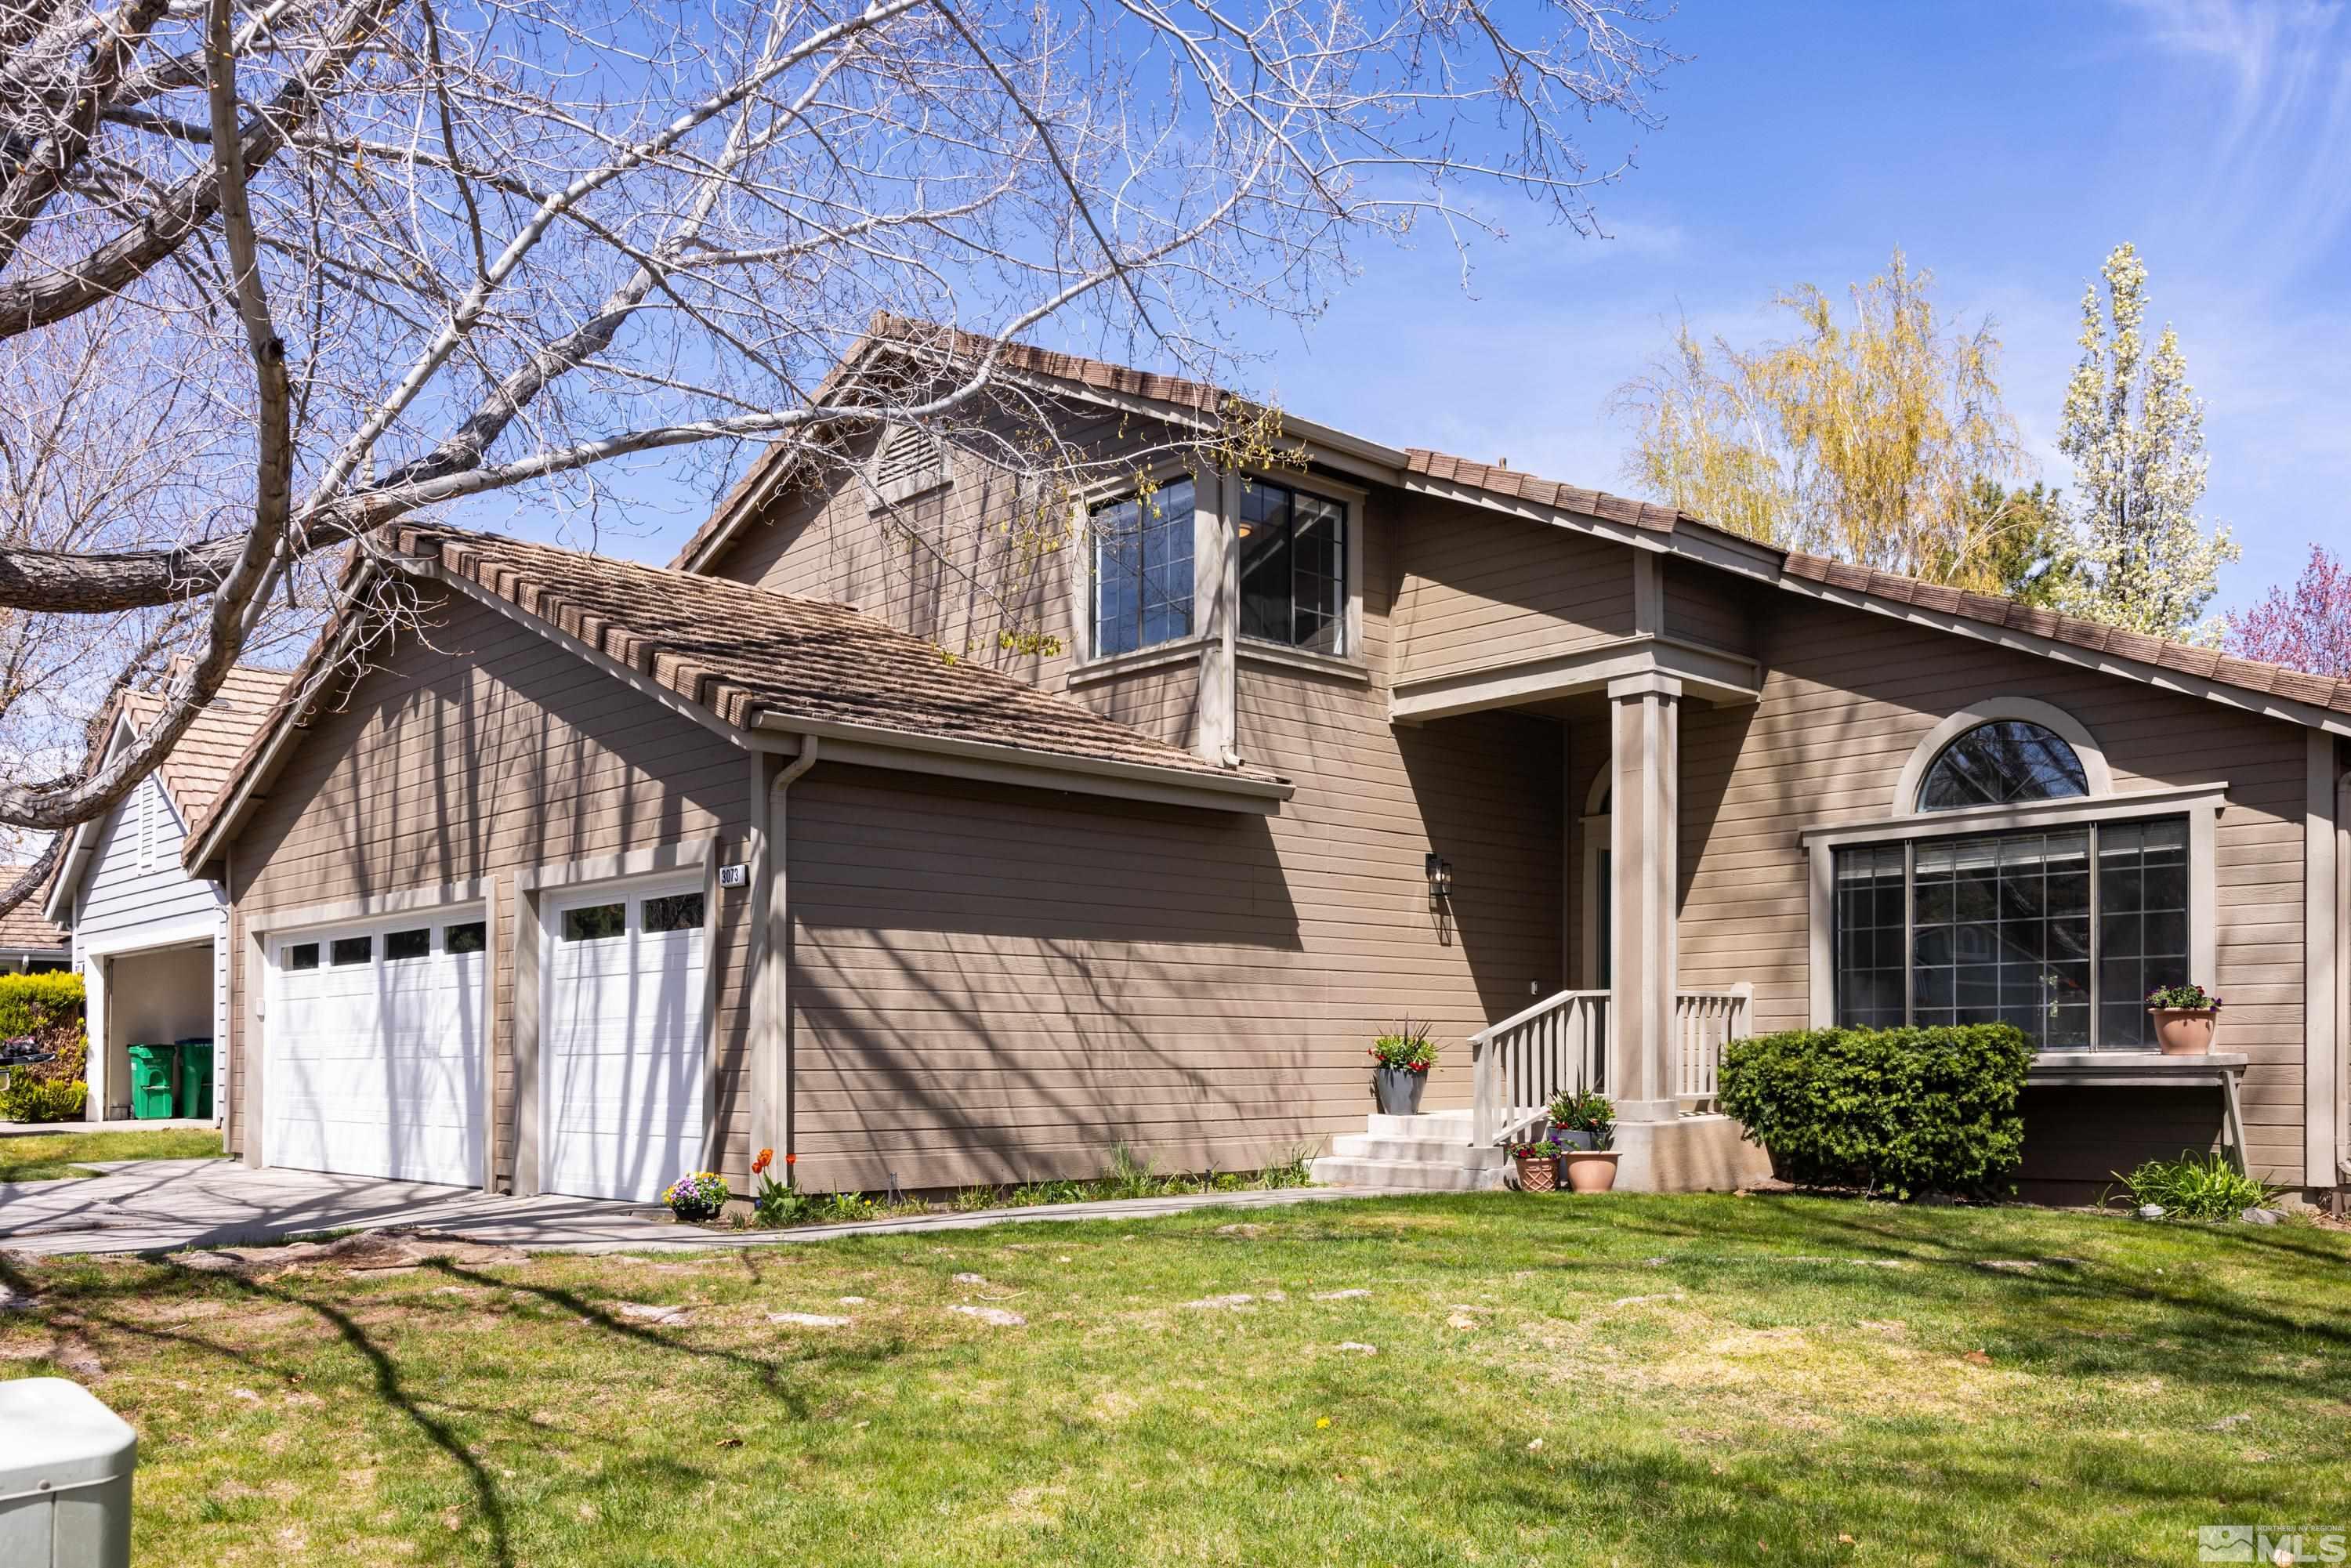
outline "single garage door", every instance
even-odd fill
[[[269,1128],[265,1156],[274,1166],[468,1186],[483,1182],[483,1134],[486,925],[478,909],[435,915],[413,915],[393,922],[276,938],[271,945],[275,990],[264,1030],[271,1047],[263,1090]]]
[[[544,1190],[559,1194],[652,1202],[679,1176],[700,1168],[705,1150],[705,895],[699,876],[683,883],[569,894],[546,904],[544,943],[546,987],[542,1016]]]

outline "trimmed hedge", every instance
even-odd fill
[[[79,1119],[84,1112],[89,1090],[83,1081],[44,1081],[27,1077],[24,1069],[10,1071],[8,1087],[0,1091],[0,1120],[15,1123],[36,1124]]]
[[[1927,1191],[1980,1197],[2006,1191],[2022,1160],[2023,1126],[2019,1106],[2034,1049],[2011,1025],[1990,1024],[1954,1027],[1800,1030],[1730,1042],[1726,1047],[1720,1072],[1719,1106],[1771,1153],[1782,1176],[1799,1184],[1862,1186],[1906,1198]]]

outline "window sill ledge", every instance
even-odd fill
[[[1085,685],[1134,673],[1162,668],[1198,659],[1205,640],[1194,637],[1071,665],[1065,681],[1071,687]]]
[[[1238,658],[1244,662],[1290,668],[1342,677],[1368,685],[1373,678],[1368,665],[1356,658],[1314,653],[1253,639],[1239,639],[1235,645]]]

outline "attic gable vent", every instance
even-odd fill
[[[900,426],[893,428],[883,439],[874,462],[874,486],[885,498],[893,499],[909,489],[924,487],[944,480],[944,467],[940,452],[930,437],[917,426]]]

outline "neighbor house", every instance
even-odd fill
[[[70,967],[70,934],[42,913],[42,894],[37,892],[0,916],[0,973],[38,973],[62,970]],[[31,868],[25,866],[0,866],[0,887],[11,885]]]
[[[227,906],[222,885],[190,873],[180,862],[186,824],[207,811],[218,789],[284,691],[285,673],[239,665],[156,768],[109,812],[72,829],[41,913],[70,934],[70,962],[85,979],[89,1119],[127,1119],[132,1113],[130,1046],[221,1037],[227,1008]],[[164,701],[159,692],[121,693],[103,723],[92,762],[102,767],[161,714]],[[216,1081],[225,1069],[218,1052],[213,1064]]]
[[[1816,1024],[2009,1019],[2041,1049],[2027,1103],[2029,1192],[2073,1197],[2141,1156],[2227,1145],[2270,1180],[2331,1190],[2343,1177],[2342,782],[2351,686],[1757,544],[1669,510],[1282,417],[1282,441],[1218,468],[1236,406],[1211,387],[1010,345],[996,371],[1024,413],[1122,476],[1075,494],[1041,490],[913,428],[851,433],[857,472],[758,463],[667,570],[438,527],[405,527],[356,569],[402,580],[417,626],[384,643],[363,617],[338,626],[188,838],[184,862],[231,896],[229,1140],[247,1161],[642,1200],[702,1165],[743,1184],[757,1149],[789,1151],[805,1186],[918,1188],[1095,1173],[1121,1143],[1171,1166],[1245,1169],[1336,1138],[1329,1175],[1431,1186],[1489,1180],[1493,1147],[1560,1086],[1598,1082],[1617,1103],[1629,1186],[1721,1186],[1757,1168],[1711,1097],[1726,1038]],[[1425,1123],[1367,1129],[1369,1040],[1410,1018],[1445,1043]],[[2184,1064],[2153,1055],[2143,993],[2187,978],[2226,994],[2220,1055]],[[988,345],[919,324],[882,320],[848,363],[970,361]]]

